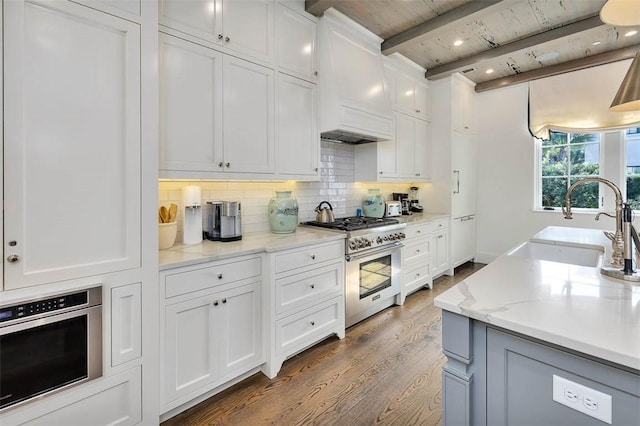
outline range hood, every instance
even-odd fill
[[[330,7],[319,20],[318,31],[318,82],[320,97],[320,128],[321,138],[325,140],[358,144],[393,139],[393,118],[387,85],[384,79],[383,61],[380,46],[383,40],[334,9]]]

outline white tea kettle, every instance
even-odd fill
[[[317,211],[316,220],[318,222],[325,223],[329,223],[334,222],[335,218],[334,217],[333,210],[331,204],[327,201],[322,201],[315,209],[316,213]],[[329,207],[323,207],[323,204],[327,204]]]

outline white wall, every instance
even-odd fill
[[[533,211],[535,180],[535,146],[533,137],[528,132],[528,114],[527,110],[528,84],[517,85],[485,92],[478,94],[477,174],[478,180],[476,262],[489,262],[545,227],[554,225],[614,230],[613,219],[603,218],[598,222],[594,221],[594,213],[574,213],[574,220],[565,220],[560,211]],[[620,180],[619,176],[607,176],[606,165],[604,171],[606,177],[616,181]],[[604,140],[605,142],[612,137],[620,137],[613,134],[606,134]]]

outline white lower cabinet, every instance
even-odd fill
[[[333,334],[341,338],[345,337],[344,258],[344,239],[328,243],[310,245],[294,249],[270,253],[270,280],[273,284],[269,294],[269,341],[270,349],[268,359],[263,371],[268,377],[273,378],[280,369],[284,360]]]
[[[40,426],[63,425],[68,426],[111,425],[126,426],[138,424],[142,421],[142,380],[141,365],[121,373],[97,380],[51,396],[46,399],[47,403],[28,405],[14,410],[1,417],[0,424],[5,425],[21,425]]]
[[[446,272],[450,269],[450,256],[449,249],[450,245],[449,236],[449,218],[444,219],[439,219],[435,221],[434,228],[432,234],[432,245],[433,249],[432,258],[432,266],[431,273],[434,278]]]
[[[116,366],[135,359],[141,357],[142,335],[142,299],[141,282],[114,288],[111,289],[111,365]]]
[[[468,261],[472,260],[475,256],[475,237],[476,233],[475,224],[475,214],[463,217],[454,219],[452,223],[451,235],[452,245],[451,249],[452,255],[451,267],[454,268]]]
[[[164,300],[164,316],[161,328],[161,378],[162,388],[161,397],[162,411],[167,412],[259,366],[265,359],[262,341],[262,325],[261,268],[255,267],[260,256],[216,262],[161,272],[161,283],[170,286],[168,294],[172,296]],[[181,282],[185,285],[185,293],[176,294],[173,287]],[[225,275],[232,270],[236,274],[228,280]]]
[[[427,287],[432,288],[432,273],[431,275],[433,244],[432,232],[433,224],[430,222],[408,225],[405,231],[404,247],[402,249],[402,282],[400,296],[400,304],[404,303],[406,296],[422,287]]]

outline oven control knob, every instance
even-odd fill
[[[355,240],[351,240],[350,242],[349,240],[349,249],[353,250],[357,249],[357,242]]]
[[[383,238],[384,241],[388,241],[389,240],[389,236],[385,235]]]
[[[405,239],[406,237],[405,233],[401,232],[398,234],[400,239]]]
[[[366,239],[365,242],[365,247],[371,247],[372,245],[372,241],[368,239]]]
[[[376,240],[377,244],[382,244],[383,240],[383,238],[379,236],[378,236]]]

